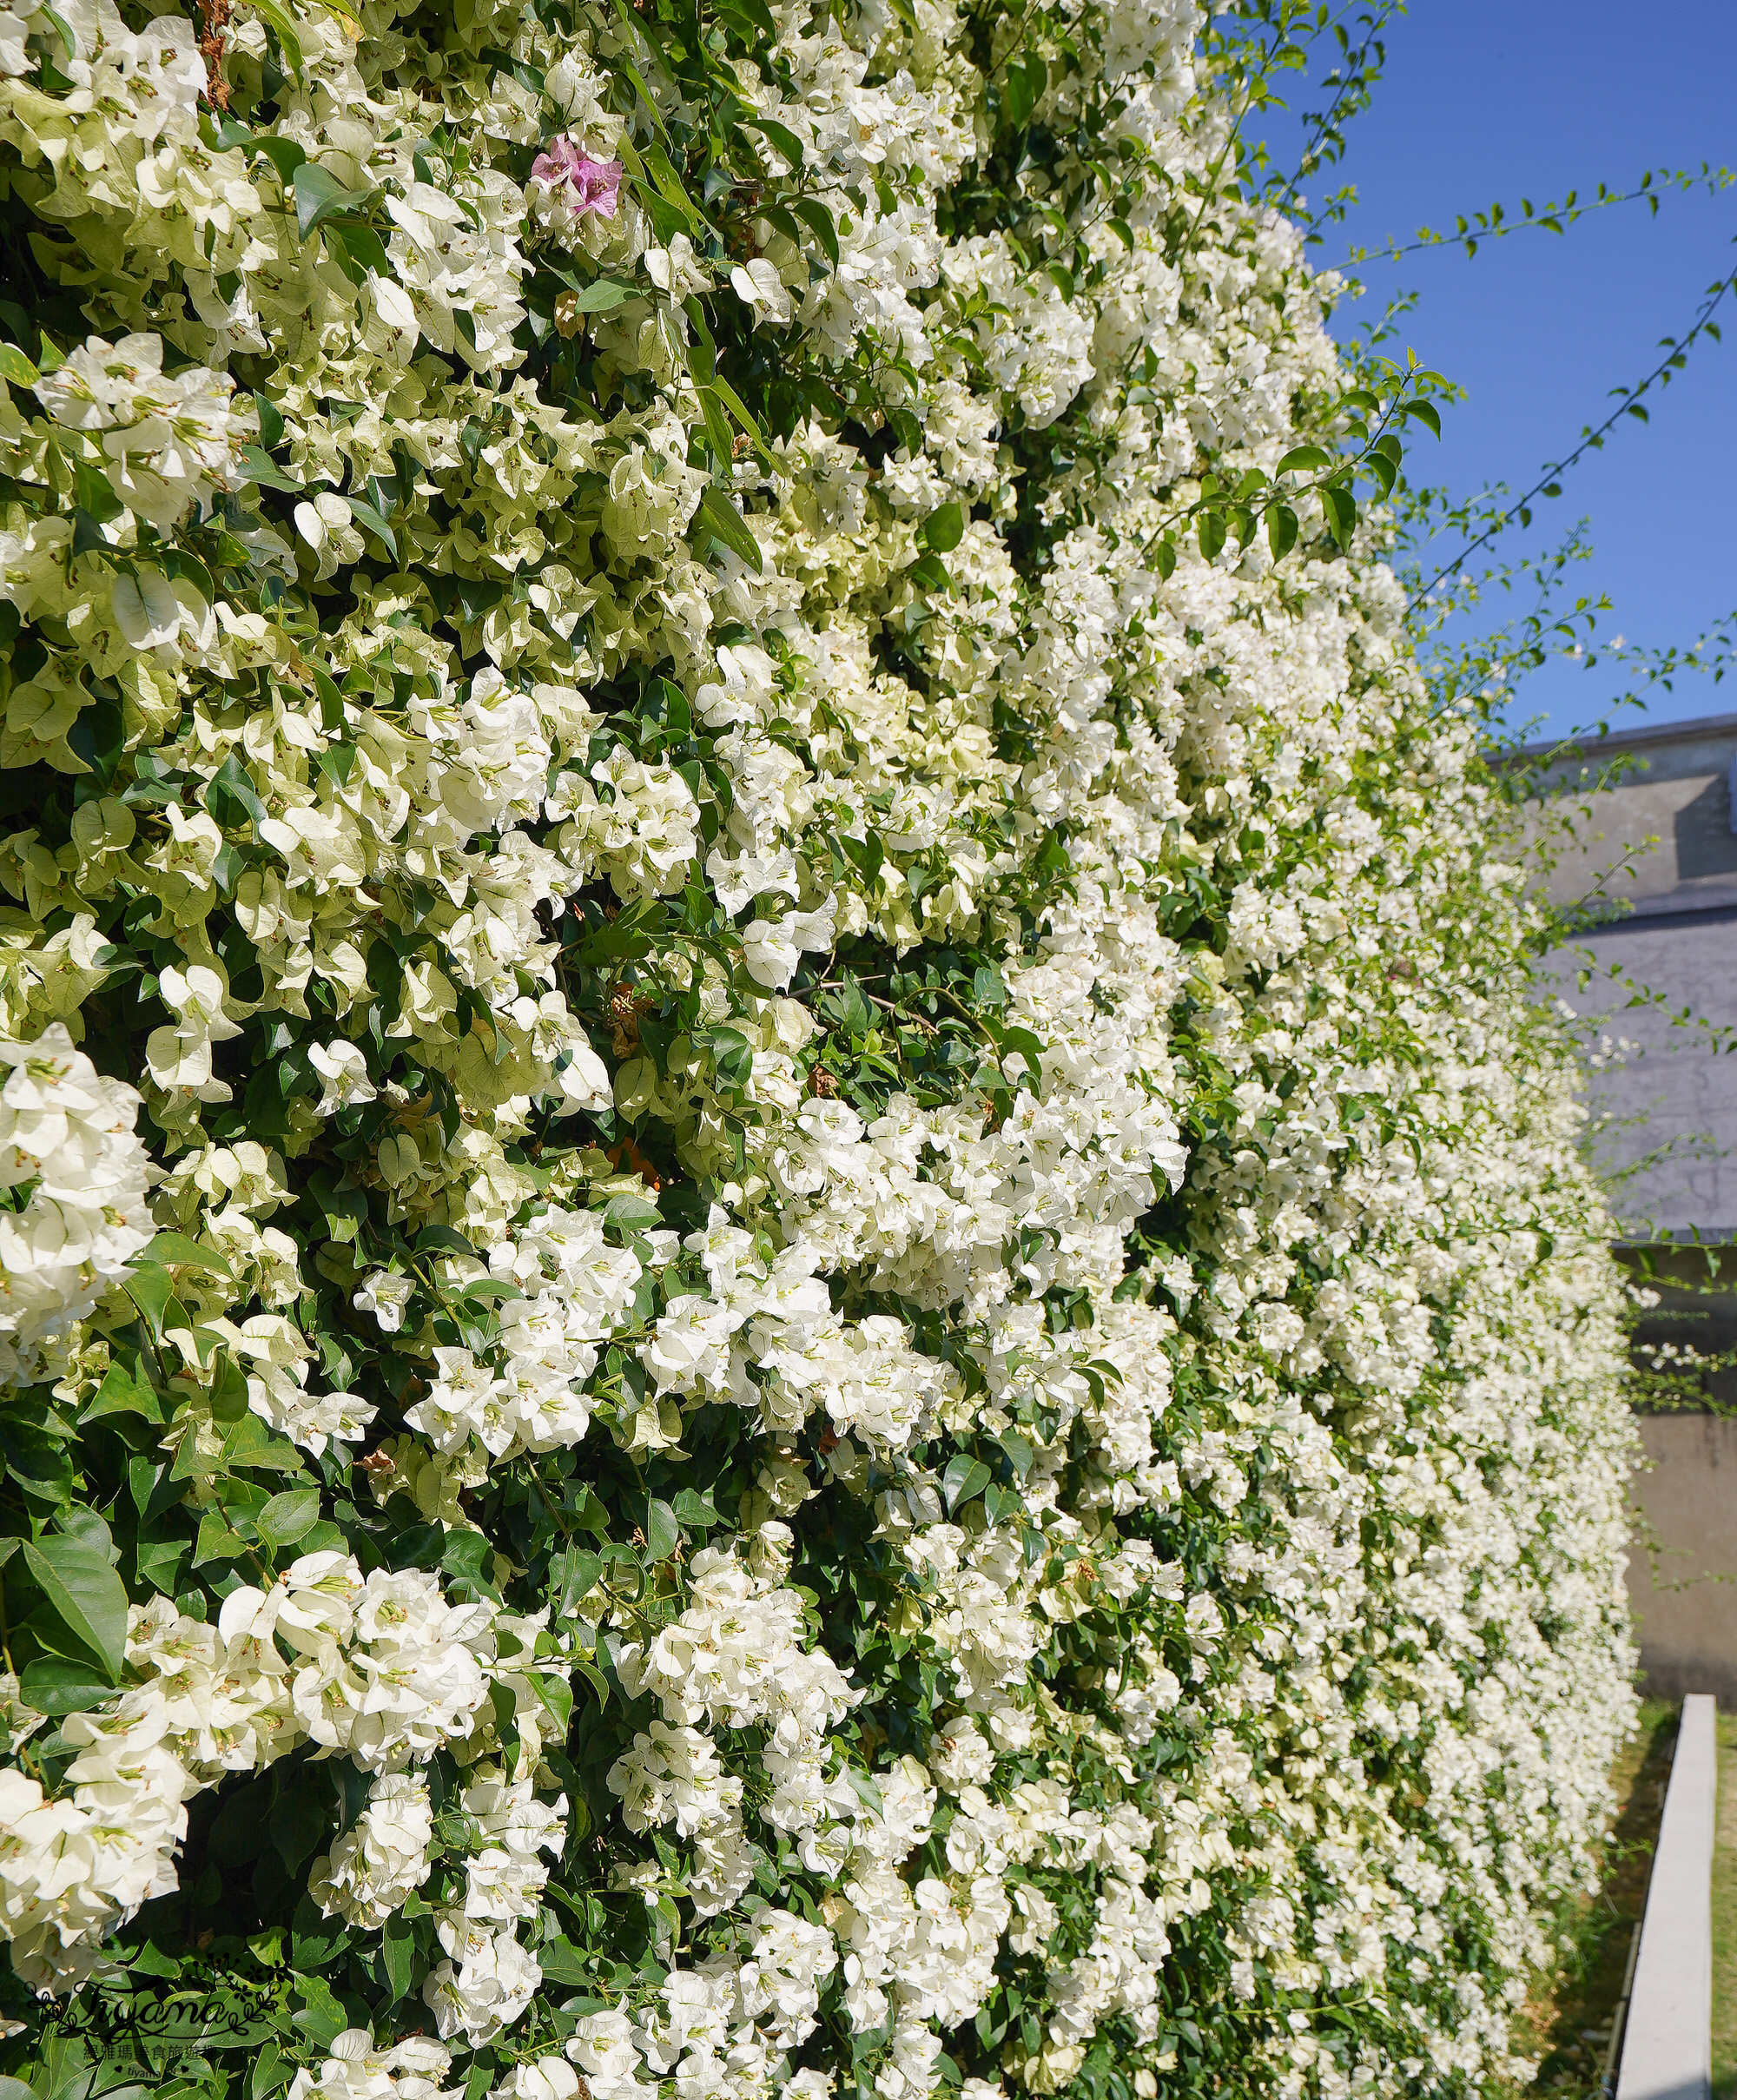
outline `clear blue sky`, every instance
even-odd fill
[[[1342,234],[1328,228],[1323,262],[1390,235],[1402,240],[1500,200],[1511,213],[1576,189],[1629,188],[1649,166],[1737,165],[1737,0],[1666,0],[1649,12],[1600,0],[1418,0],[1385,31],[1389,64],[1372,105],[1351,128],[1346,158],[1304,185],[1311,201],[1351,181],[1360,197]],[[1440,448],[1418,428],[1408,465],[1464,496],[1498,479],[1522,491],[1614,406],[1608,390],[1636,380],[1658,360],[1660,338],[1684,331],[1711,281],[1737,267],[1737,187],[1720,195],[1668,195],[1655,217],[1644,206],[1621,205],[1582,220],[1562,236],[1532,230],[1481,248],[1473,260],[1450,248],[1360,266],[1368,292],[1340,310],[1335,332],[1353,335],[1401,289],[1421,294],[1396,341],[1465,387],[1470,399],[1447,412]],[[1645,645],[1686,644],[1737,604],[1737,296],[1724,307],[1725,343],[1701,340],[1667,389],[1648,394],[1649,424],[1629,419],[1567,479],[1561,499],[1537,504],[1531,532],[1504,534],[1503,550],[1542,551],[1585,518],[1595,553],[1572,571],[1572,594],[1610,597],[1598,633]],[[1594,722],[1629,682],[1609,664],[1550,664],[1522,684],[1514,713],[1549,735]],[[1654,721],[1737,710],[1737,672],[1722,683],[1688,676],[1649,702]],[[1320,104],[1291,76],[1291,118],[1269,117],[1264,130],[1285,166],[1294,162],[1295,114]],[[1487,600],[1493,620],[1518,607],[1511,594]]]

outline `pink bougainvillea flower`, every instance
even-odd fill
[[[564,135],[556,137],[533,163],[531,181],[548,187],[552,201],[563,201],[576,218],[591,212],[610,220],[617,215],[623,168],[619,162],[594,160]]]

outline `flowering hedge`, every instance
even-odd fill
[[[809,6],[802,0],[466,0],[449,10],[295,0],[7,0],[0,27],[4,248],[0,1216],[4,1639],[0,2065],[52,2100],[116,2088],[339,2100],[870,2095],[1438,2092],[1517,2072],[1509,2023],[1603,1813],[1608,1759],[1628,1720],[1617,1298],[1561,1042],[1529,1001],[1523,951],[1538,935],[1465,719],[1430,709],[1365,496],[1390,489],[1428,377],[1341,368],[1297,234],[1237,180],[1238,63],[1180,0]]]

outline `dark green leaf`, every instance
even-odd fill
[[[71,1460],[63,1443],[33,1422],[0,1422],[0,1454],[6,1461],[6,1470],[35,1501],[62,1504],[71,1493]]]
[[[1015,58],[1007,65],[1002,96],[1002,109],[1010,125],[1017,130],[1026,126],[1047,83],[1047,68],[1041,56],[1034,54],[1027,57]]]
[[[306,150],[295,141],[268,135],[257,138],[255,149],[269,161],[282,183],[287,186],[292,182],[297,170],[306,163]]]
[[[731,501],[720,489],[709,485],[701,495],[698,515],[715,538],[740,558],[755,574],[761,572],[763,564],[759,545]]]
[[[964,1502],[981,1493],[992,1479],[989,1467],[967,1453],[958,1453],[950,1460],[942,1476],[942,1493],[949,1514]]]
[[[415,1963],[415,1941],[413,1923],[399,1910],[387,1918],[382,1933],[382,1958],[393,2003],[407,1997],[412,1985]]]
[[[27,1663],[20,1674],[20,1693],[25,1703],[43,1714],[55,1717],[90,1709],[114,1697],[114,1687],[89,1664],[52,1656],[43,1656]]]
[[[674,1512],[668,1502],[651,1497],[649,1501],[645,1529],[645,1560],[648,1566],[666,1559],[680,1542],[681,1529]]]
[[[382,513],[376,505],[353,495],[347,495],[345,500],[354,519],[380,540],[394,560],[398,554],[398,543],[394,532]]]
[[[298,228],[302,241],[307,241],[323,222],[341,214],[352,212],[369,201],[373,191],[350,189],[321,164],[304,161],[294,168],[292,179]]]
[[[107,1667],[112,1682],[119,1680],[124,1663],[129,1605],[125,1588],[103,1549],[88,1536],[76,1538],[62,1535],[24,1544],[23,1559],[47,1601],[63,1623]]]
[[[794,198],[789,201],[789,208],[815,234],[829,261],[836,267],[840,252],[836,228],[831,215],[823,203],[813,198]]]
[[[920,536],[925,546],[935,553],[943,555],[951,551],[959,545],[963,536],[965,520],[961,505],[955,500],[943,505],[928,516],[921,529]]]
[[[593,1971],[580,1951],[564,1937],[545,1941],[537,1950],[537,1958],[545,1981],[565,1985],[583,1985],[593,1979]]]

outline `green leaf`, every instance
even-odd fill
[[[249,446],[243,448],[239,468],[244,478],[259,484],[294,494],[305,494],[304,485],[291,477],[279,466],[258,446]]]
[[[297,1978],[304,2004],[293,2017],[293,2024],[323,2050],[328,2050],[331,2043],[351,2025],[347,2012],[322,1978],[316,1977],[301,1977]]]
[[[1331,533],[1342,550],[1347,547],[1356,526],[1357,509],[1355,500],[1347,490],[1335,485],[1325,485],[1319,491]]]
[[[1002,94],[1002,110],[1009,124],[1016,130],[1025,127],[1047,84],[1047,66],[1040,55],[1034,55],[1014,60],[1007,64]]]
[[[260,1417],[248,1410],[241,1414],[225,1435],[222,1450],[223,1462],[230,1467],[299,1472],[302,1470],[301,1457],[294,1445],[284,1438],[274,1436]]]
[[[840,250],[835,224],[831,214],[819,200],[811,198],[791,198],[789,202],[790,211],[812,231],[831,264],[835,267],[839,260]]]
[[[605,1220],[628,1230],[655,1230],[663,1224],[663,1218],[656,1204],[644,1198],[630,1192],[618,1195],[611,1199],[604,1212]]]
[[[545,1981],[568,1985],[582,1985],[593,1980],[594,1971],[580,1951],[564,1937],[545,1941],[535,1951]]]
[[[168,1265],[172,1263],[196,1267],[214,1275],[233,1278],[234,1271],[228,1258],[216,1250],[199,1244],[185,1234],[174,1231],[159,1231],[136,1259]],[[250,783],[245,783],[245,790],[260,818],[265,816],[265,806],[254,796]],[[226,767],[235,764],[233,752],[226,759]],[[217,779],[224,778],[221,769]]]
[[[329,221],[325,230],[328,247],[335,246],[340,266],[349,281],[359,287],[365,283],[370,273],[382,278],[390,278],[393,273],[391,260],[376,228],[364,220],[345,215]]]
[[[923,545],[935,553],[943,555],[951,551],[959,545],[963,536],[965,521],[962,508],[958,501],[950,501],[930,514],[921,527],[920,537]]]
[[[393,2003],[405,1998],[410,1991],[414,1971],[415,1943],[413,1923],[400,1911],[387,1917],[382,1932],[382,1959]]]
[[[304,1973],[323,1968],[337,1959],[349,1944],[350,1935],[340,1915],[325,1918],[311,1898],[303,1892],[291,1925],[291,1960],[296,1971]]]
[[[97,1391],[79,1417],[80,1427],[103,1417],[119,1414],[135,1414],[160,1423],[164,1418],[158,1397],[152,1387],[140,1382],[118,1364],[111,1365]]]
[[[609,1701],[610,1689],[608,1680],[593,1664],[574,1657],[571,1666],[591,1687],[597,1694],[599,1708],[606,1708]]]
[[[1331,455],[1318,446],[1304,445],[1291,449],[1280,459],[1273,471],[1275,478],[1288,472],[1317,471],[1331,467],[1333,462]]]
[[[571,1549],[551,1558],[551,1579],[556,1598],[558,1619],[565,1615],[596,1584],[604,1565],[600,1555],[588,1550]]]
[[[292,140],[268,135],[256,138],[255,149],[267,158],[277,174],[281,183],[287,187],[290,185],[297,170],[307,162],[307,154],[302,146]]]
[[[797,136],[783,125],[757,115],[743,117],[740,121],[744,128],[757,130],[766,137],[794,171],[800,170],[804,164],[804,149]]]
[[[446,1572],[483,1589],[492,1588],[486,1575],[492,1550],[487,1537],[482,1532],[455,1529],[447,1532],[439,1565]]]
[[[287,1489],[272,1496],[254,1518],[254,1529],[261,1541],[274,1549],[287,1545],[302,1537],[320,1518],[320,1493],[316,1488]]]
[[[117,1681],[124,1667],[128,1614],[128,1594],[102,1548],[89,1537],[76,1538],[61,1535],[23,1544],[23,1555],[26,1565],[59,1621],[103,1663],[112,1681]]]
[[[644,1561],[649,1567],[669,1557],[681,1541],[681,1527],[670,1503],[657,1498],[648,1500],[645,1536]]]
[[[920,591],[929,595],[950,591],[952,581],[949,571],[936,554],[929,551],[903,572]]]
[[[75,557],[91,552],[109,553],[109,543],[97,518],[89,511],[82,507],[75,508],[73,514],[74,527],[72,550]]]
[[[573,1697],[571,1685],[564,1677],[539,1671],[531,1673],[530,1681],[539,1699],[555,1720],[564,1740],[571,1721]]]
[[[206,787],[205,799],[212,817],[221,826],[241,829],[265,822],[268,810],[232,750]],[[191,1260],[211,1268],[215,1260],[180,1233],[159,1234],[146,1251],[148,1258],[162,1261]],[[221,1273],[232,1273],[226,1263]]]
[[[609,312],[617,308],[631,297],[638,295],[634,287],[619,280],[603,277],[569,294],[568,311],[582,314],[598,314]]]
[[[247,1376],[223,1350],[214,1363],[211,1391],[211,1406],[214,1421],[224,1424],[234,1424],[248,1413],[249,1396]]]
[[[684,1528],[707,1529],[723,1524],[726,1521],[711,1503],[710,1489],[704,1497],[691,1489],[684,1488],[677,1492],[673,1500],[673,1509]]]
[[[1204,509],[1198,515],[1198,532],[1199,550],[1203,559],[1208,562],[1214,560],[1224,546],[1226,536],[1226,521],[1222,512],[1215,509]]]
[[[175,1596],[181,1585],[181,1568],[191,1551],[191,1542],[184,1538],[140,1542],[135,1550],[135,1566],[138,1577],[167,1595]]]
[[[885,1816],[884,1795],[872,1775],[853,1765],[847,1763],[843,1767],[843,1776],[861,1800],[877,1815]]]
[[[160,1340],[170,1327],[189,1328],[190,1318],[176,1294],[173,1278],[161,1265],[142,1262],[122,1278],[123,1287],[144,1317],[155,1339]]]
[[[327,168],[317,163],[305,161],[294,170],[293,187],[299,234],[305,243],[325,221],[357,209],[369,202],[373,191],[350,189]]]
[[[215,1560],[235,1560],[248,1551],[246,1542],[228,1526],[222,1516],[212,1510],[201,1517],[193,1562],[195,1568]]]
[[[354,519],[379,538],[395,561],[398,555],[398,543],[393,529],[380,509],[373,504],[353,495],[347,495],[344,499]]]
[[[982,1491],[991,1482],[990,1468],[968,1453],[959,1453],[950,1461],[942,1476],[942,1494],[949,1513]]]
[[[728,496],[717,487],[709,485],[701,495],[698,514],[715,538],[740,558],[755,574],[761,574],[763,563],[758,544]]]
[[[0,342],[0,374],[10,385],[28,387],[33,386],[41,376],[38,367],[16,345]]]
[[[263,2100],[291,2080],[296,2067],[293,2061],[284,2056],[277,2043],[268,2041],[254,2062],[248,2080],[248,2100]]]
[[[54,1717],[92,1709],[115,1695],[113,1684],[98,1676],[91,1665],[54,1656],[41,1656],[26,1664],[20,1674],[20,1693],[25,1703],[40,1712]]]
[[[1009,1428],[1000,1432],[994,1439],[1007,1454],[1017,1478],[1022,1483],[1028,1474],[1034,1459],[1034,1447],[1025,1436]]]
[[[106,475],[89,461],[78,461],[75,466],[75,498],[77,505],[88,512],[100,525],[108,523],[121,516],[125,507],[116,494]]]
[[[63,1443],[33,1422],[0,1422],[0,1456],[4,1456],[7,1471],[25,1492],[40,1502],[60,1503],[71,1495],[71,1460]]]

